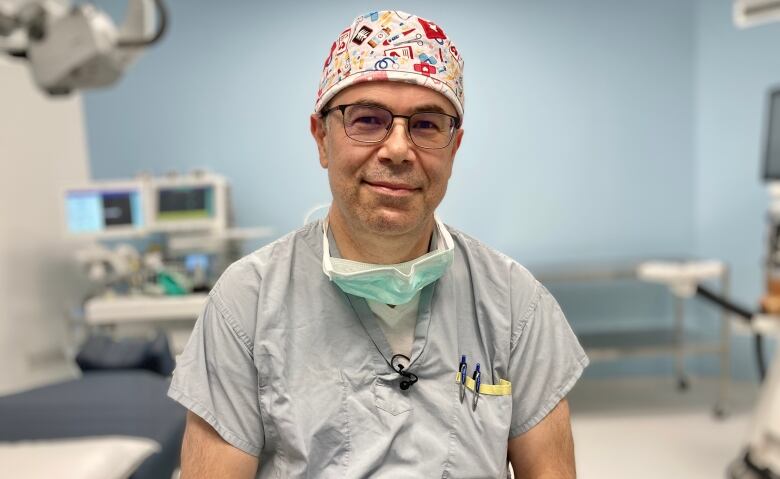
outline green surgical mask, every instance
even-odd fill
[[[331,257],[328,238],[328,223],[326,219],[323,228],[323,271],[343,292],[371,300],[391,305],[407,304],[423,288],[441,277],[453,261],[454,253],[454,245],[452,237],[439,219],[435,218],[437,230],[437,249],[413,260],[399,264],[385,265],[371,264]]]

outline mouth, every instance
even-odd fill
[[[365,184],[373,191],[380,194],[395,196],[403,196],[410,195],[416,192],[420,189],[409,184],[403,183],[398,183],[382,181],[374,182],[364,180],[363,183]]]

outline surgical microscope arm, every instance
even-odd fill
[[[0,0],[0,53],[4,51],[11,56],[27,61],[35,81],[40,88],[51,95],[63,95],[77,89],[103,87],[114,83],[145,47],[154,44],[163,36],[168,23],[167,12],[162,0],[128,0],[127,14],[123,24],[118,29],[107,14],[91,4],[81,4],[70,7],[62,0]],[[153,11],[157,11],[157,29],[151,34]]]

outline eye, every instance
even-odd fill
[[[353,118],[352,124],[358,124],[368,126],[380,126],[384,124],[384,120],[381,117],[372,115],[364,115]]]
[[[450,117],[439,113],[425,112],[413,115],[410,120],[411,129],[419,134],[439,134],[449,130]]]
[[[368,106],[353,105],[348,108],[345,113],[345,119],[347,123],[351,128],[371,129],[377,129],[386,128],[387,124],[392,121],[389,113],[379,108]]]
[[[432,129],[436,130],[440,129],[438,125],[432,121],[426,120],[416,120],[412,127],[415,129],[419,129],[424,130]]]

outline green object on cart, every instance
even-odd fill
[[[164,271],[159,273],[157,278],[158,282],[163,288],[165,295],[183,295],[188,294],[190,289],[185,278],[181,275]]]

